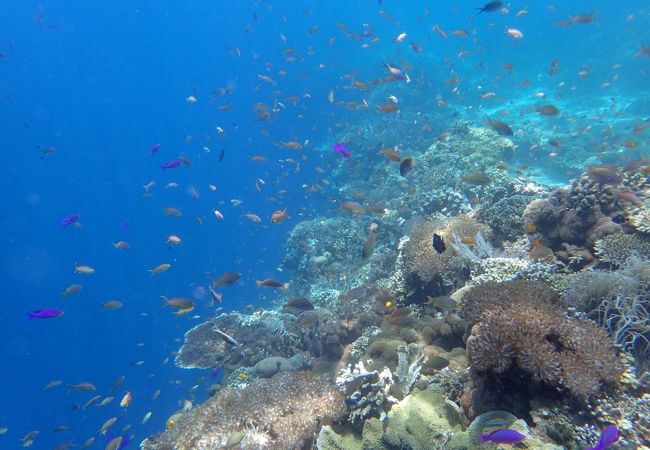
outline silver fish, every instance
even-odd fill
[[[240,344],[239,342],[229,335],[227,334],[215,327],[214,330],[222,339],[228,343],[232,344],[234,346],[239,346]]]

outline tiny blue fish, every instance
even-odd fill
[[[61,221],[61,225],[64,229],[65,228],[77,222],[80,216],[80,214],[79,213],[75,213],[62,219]]]
[[[156,143],[151,147],[150,152],[151,156],[152,156],[156,153],[157,153],[161,146],[161,144],[160,143]]]
[[[618,430],[615,425],[608,425],[602,432],[598,444],[594,447],[589,448],[588,450],[602,450],[606,449],[612,445],[613,443],[617,441],[620,435]]]
[[[520,442],[528,437],[524,435],[515,430],[509,429],[500,429],[488,434],[481,434],[479,438],[481,442],[491,442],[503,444],[514,444]]]

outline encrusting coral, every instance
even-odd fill
[[[167,431],[145,441],[141,445],[142,450],[212,450],[225,447],[227,441],[236,433],[240,434],[238,448],[251,450],[260,448],[286,450],[310,447],[323,419],[336,419],[342,416],[346,410],[342,394],[325,379],[306,372],[283,372],[270,379],[253,381],[243,389],[226,388],[199,406],[186,413]]]
[[[474,288],[463,296],[461,314],[467,321],[471,331],[467,341],[467,351],[471,366],[480,372],[491,371],[498,374],[515,367],[526,373],[536,381],[567,390],[580,399],[597,394],[604,385],[616,385],[623,371],[612,341],[603,329],[588,321],[567,318],[563,313],[563,307],[557,303],[560,298],[551,288],[539,282],[512,281],[500,283],[485,283]]]

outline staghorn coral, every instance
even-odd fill
[[[467,353],[472,366],[479,371],[490,371],[497,374],[503,373],[513,367],[520,369],[536,381],[552,386],[563,387],[577,397],[582,398],[599,393],[603,385],[615,385],[619,380],[622,370],[613,343],[604,330],[587,321],[567,318],[558,302],[559,297],[551,288],[539,282],[512,281],[500,283],[488,283],[477,286],[463,296],[461,314],[472,329],[467,341]]]
[[[310,446],[319,430],[321,420],[325,418],[337,419],[346,412],[342,394],[325,380],[306,372],[286,372],[264,380],[255,380],[243,389],[227,388],[182,416],[172,428],[143,442],[140,447],[144,450],[211,450],[223,448],[229,437],[236,433],[243,433],[240,448],[291,449],[300,449]]]
[[[647,258],[650,257],[650,237],[639,234],[617,234],[604,237],[596,241],[594,247],[596,254],[601,261],[609,263],[615,266],[622,266],[628,258],[634,254]]]
[[[639,204],[635,204],[628,206],[626,210],[628,215],[628,220],[638,231],[646,233],[650,233],[650,198]]]

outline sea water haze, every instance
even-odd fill
[[[498,444],[538,449],[648,448],[650,437],[650,211],[650,6],[647,1],[536,1],[260,0],[130,1],[6,0],[0,16],[1,259],[0,358],[0,449],[312,449],[479,449]]]

